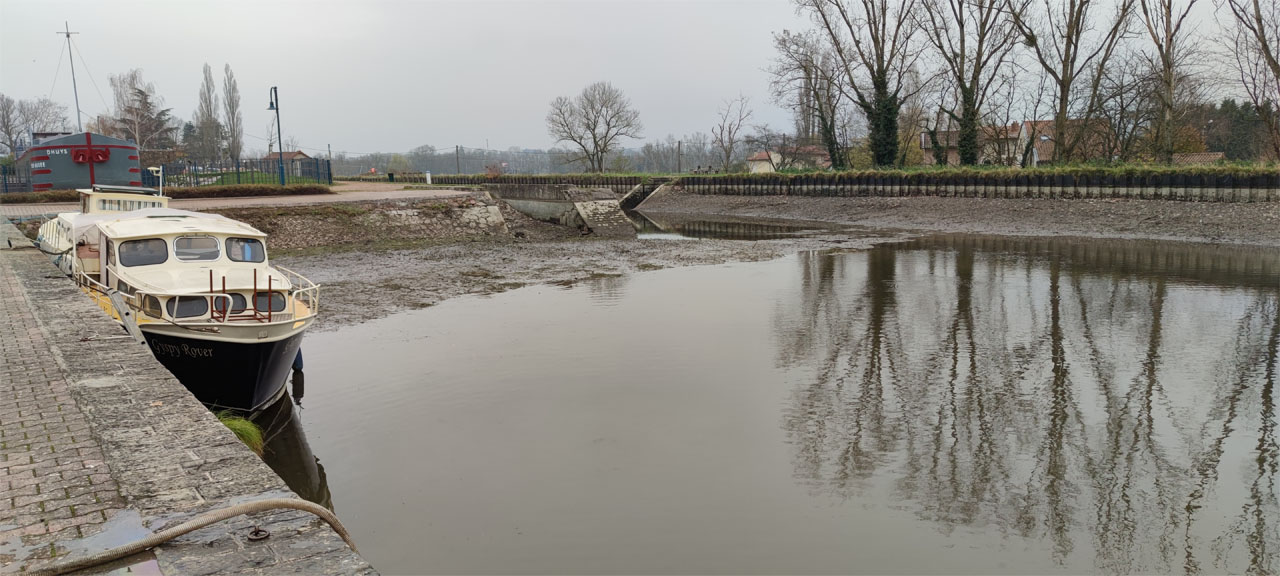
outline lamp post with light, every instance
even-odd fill
[[[278,157],[278,164],[279,182],[282,187],[285,186],[285,173],[283,163],[284,158],[283,153],[283,143],[281,135],[281,131],[279,114],[278,95],[277,87],[274,86],[270,88],[270,101],[268,111],[274,111],[276,114]]]

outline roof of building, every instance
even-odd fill
[[[301,151],[288,151],[284,152],[273,152],[263,157],[264,160],[275,160],[280,158],[283,153],[287,159],[291,160],[303,158],[310,158],[310,156]]]
[[[1172,164],[1179,165],[1212,164],[1224,160],[1226,155],[1222,152],[1199,152],[1197,153],[1174,153],[1172,159]]]
[[[769,153],[765,151],[759,151],[752,155],[747,158],[747,162],[758,161],[763,161],[767,162],[771,160]]]

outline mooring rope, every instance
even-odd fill
[[[329,524],[353,551],[359,552],[349,534],[335,515],[326,508],[305,500],[286,498],[275,498],[248,502],[202,513],[183,523],[139,540],[81,558],[63,561],[40,567],[35,567],[26,574],[45,576],[65,574],[111,562],[145,551],[185,534],[240,515],[282,508],[305,511],[317,516]]]

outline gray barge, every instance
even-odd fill
[[[131,142],[98,134],[85,132],[72,134],[54,135],[38,140],[17,160],[16,167],[19,174],[28,173],[32,191],[56,189],[77,189],[92,188],[95,184],[129,186],[142,186],[142,178],[137,145]]]

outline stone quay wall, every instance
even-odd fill
[[[134,342],[4,218],[0,221],[0,434],[0,573],[37,569],[49,561],[79,557],[131,541],[205,511],[265,497],[297,497],[272,470],[244,445],[155,360],[146,346]],[[326,523],[307,513],[288,510],[243,516],[201,529],[153,549],[147,558],[166,574],[252,574],[273,573],[374,574],[374,568],[348,547]],[[272,534],[265,541],[249,541],[248,534],[255,524]]]
[[[735,182],[732,177],[720,179],[691,179],[672,185],[674,189],[700,195],[835,197],[902,197],[925,196],[973,198],[1126,199],[1138,199],[1207,202],[1280,202],[1280,187],[1255,187],[1250,184],[1191,186],[1184,184],[1147,183],[1112,185],[1078,181],[1033,183],[1001,182],[978,179],[961,183],[928,182],[905,184],[886,178],[877,181],[815,184],[799,183],[761,183]]]

